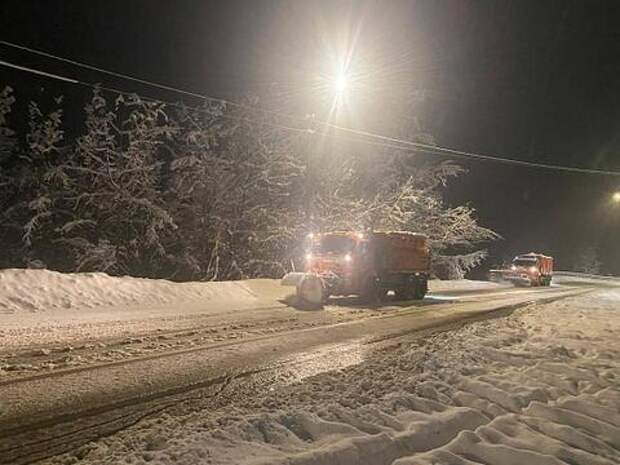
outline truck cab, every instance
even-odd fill
[[[307,273],[311,273],[321,277],[329,286],[331,295],[344,295],[356,293],[363,285],[364,279],[368,276],[372,269],[370,245],[367,237],[362,233],[342,231],[322,234],[314,234],[309,237],[309,245],[306,257],[305,269]]]

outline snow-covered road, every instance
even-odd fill
[[[388,451],[382,461],[366,461],[367,447],[391,450],[398,441],[399,434],[408,429],[406,420],[400,429],[389,425],[361,427],[356,408],[367,402],[385,414],[386,396],[401,392],[401,378],[393,378],[395,366],[413,367],[411,359],[405,364],[412,347],[441,339],[440,330],[457,336],[492,316],[505,315],[534,301],[546,312],[544,301],[587,299],[593,285],[574,286],[575,282],[548,289],[517,289],[486,283],[465,282],[438,286],[424,303],[395,302],[379,309],[359,307],[353,301],[342,299],[321,312],[302,312],[286,306],[284,291],[267,282],[241,283],[249,292],[247,305],[201,307],[191,302],[174,317],[163,307],[156,311],[141,309],[116,313],[73,318],[69,324],[53,320],[72,309],[34,312],[23,319],[19,312],[7,315],[23,322],[2,333],[3,339],[12,342],[1,349],[0,361],[6,369],[0,380],[0,463],[28,463],[69,451],[55,460],[68,464],[83,456],[96,462],[119,463],[123,454],[138,462],[161,458],[163,463],[177,463],[178,453],[189,457],[184,463],[195,463],[204,454],[204,463],[295,463],[388,463],[407,455]],[[447,444],[460,430],[472,430],[492,419],[481,406],[478,413],[462,410],[462,401],[456,410],[427,403],[416,400],[412,419],[426,411],[430,431],[439,431],[438,446]],[[282,438],[284,448],[270,442],[270,434],[296,434],[292,425],[282,425],[280,414],[298,417],[307,447]],[[315,411],[317,397],[327,402],[349,410],[350,422],[326,422]],[[270,412],[262,438],[236,437],[240,421],[247,427],[260,412]],[[341,395],[354,387],[362,397],[350,404]],[[494,338],[503,338],[501,331],[478,340],[496,349]],[[178,436],[176,430],[194,420],[201,425]],[[308,402],[279,402],[294,391]],[[318,461],[293,458],[308,453]],[[167,447],[171,433],[180,443]],[[503,405],[498,399],[481,396],[486,401]],[[194,440],[205,446],[186,449]],[[328,454],[345,454],[340,462]],[[385,390],[370,389],[378,381]],[[509,365],[512,355],[505,355],[504,363]],[[464,363],[463,370],[478,368]],[[351,373],[367,373],[357,379]],[[138,438],[132,450],[131,438]],[[217,440],[217,430],[225,435]],[[218,425],[233,429],[220,430]]]

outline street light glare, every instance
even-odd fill
[[[330,98],[332,99],[331,108],[329,112],[329,119],[338,114],[339,111],[343,109],[346,100],[350,91],[350,80],[342,68],[341,70],[329,77],[328,88],[331,95]]]
[[[620,191],[616,192],[612,195],[613,202],[620,203]]]
[[[340,95],[344,93],[347,87],[347,79],[346,75],[342,74],[339,74],[335,79],[334,83],[335,89],[337,94]]]

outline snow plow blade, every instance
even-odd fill
[[[303,307],[314,308],[321,308],[326,297],[325,283],[320,277],[312,273],[292,272],[284,276],[281,281],[281,285],[286,286],[295,286],[296,290],[295,296],[298,304]]]
[[[294,286],[296,287],[302,280],[306,273],[302,272],[292,272],[288,273],[282,278],[281,283],[282,286]]]

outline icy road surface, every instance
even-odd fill
[[[0,352],[0,463],[31,463],[40,459],[52,463],[212,463],[216,464],[295,463],[303,464],[482,463],[618,463],[618,433],[617,335],[620,295],[612,284],[566,276],[564,286],[542,289],[519,289],[479,282],[441,283],[424,302],[392,302],[381,308],[362,308],[351,299],[338,299],[322,312],[302,312],[285,305],[286,292],[270,281],[239,282],[246,293],[239,301],[209,288],[210,306],[176,296],[178,309],[98,306],[96,299],[88,311],[65,307],[24,312],[22,308],[1,317],[9,321],[0,337],[5,341]]]

